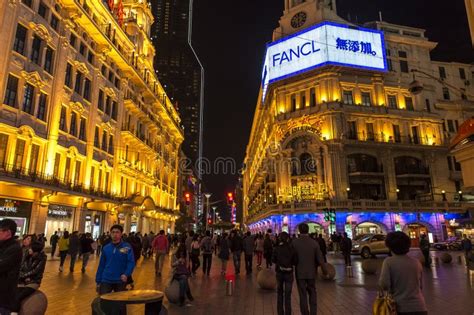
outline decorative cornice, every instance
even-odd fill
[[[109,132],[113,132],[113,127],[110,122],[111,121],[106,121],[108,122],[102,122],[100,125],[100,127],[104,130],[108,131]]]
[[[81,62],[77,60],[76,59],[73,63],[74,67],[81,72],[82,72],[87,75],[88,73],[89,75],[89,70],[85,63]]]
[[[42,88],[47,84],[43,81],[43,80],[40,75],[37,71],[29,72],[28,72],[24,70],[22,71],[21,72],[21,76],[29,83],[37,87]]]
[[[84,106],[79,102],[70,102],[69,104],[69,108],[74,111],[78,112],[78,113],[82,114],[85,110]]]
[[[42,24],[37,24],[33,22],[30,22],[28,26],[31,29],[41,38],[47,42],[50,43],[53,39],[47,28]]]
[[[117,96],[115,91],[114,89],[109,87],[105,87],[104,89],[104,93],[109,96],[113,98],[115,98]]]

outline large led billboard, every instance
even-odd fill
[[[336,65],[380,71],[387,71],[386,55],[383,32],[377,30],[365,29],[329,22],[324,22],[274,42],[268,44],[266,53],[262,78],[263,97],[264,99],[269,84],[325,65]]]

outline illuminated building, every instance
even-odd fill
[[[465,0],[466,9],[469,25],[470,29],[471,39],[474,46],[474,0]]]
[[[263,231],[270,227],[276,232],[285,230],[296,234],[298,223],[311,223],[311,231],[325,234],[345,231],[352,235],[370,232],[388,232],[401,229],[409,234],[415,246],[421,233],[427,233],[434,239],[442,240],[454,232],[449,223],[465,215],[469,206],[467,195],[459,202],[459,193],[463,187],[459,163],[449,153],[448,142],[455,134],[459,124],[472,115],[474,100],[472,66],[467,64],[438,62],[430,60],[430,52],[437,44],[428,40],[421,29],[380,22],[367,23],[362,29],[337,16],[334,1],[286,1],[284,13],[269,45],[262,77],[262,84],[246,154],[243,184],[245,222],[252,231]]]
[[[89,1],[57,0],[24,0],[20,1],[2,1],[0,5],[0,38],[3,42],[0,48],[0,98],[0,217],[13,217],[21,223],[20,232],[51,234],[55,229],[89,231],[96,237],[115,223],[124,224],[125,232],[140,231],[174,230],[174,222],[178,216],[177,203],[178,153],[183,138],[179,117],[154,73],[153,62],[155,51],[149,35],[153,18],[148,4],[141,0]]]

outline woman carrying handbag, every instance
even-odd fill
[[[388,234],[385,241],[386,245],[394,255],[386,258],[383,263],[379,281],[379,285],[383,293],[374,301],[373,310],[375,315],[389,314],[406,315],[426,315],[428,314],[424,298],[422,292],[422,267],[419,261],[407,256],[410,249],[411,240],[404,232],[393,232]]]

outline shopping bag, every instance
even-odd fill
[[[395,315],[397,314],[395,300],[394,302],[392,295],[387,292],[379,291],[378,295],[373,304],[373,314],[376,315]]]

